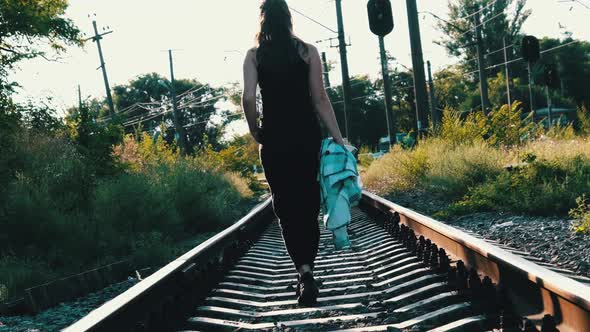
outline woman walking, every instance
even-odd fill
[[[320,235],[318,217],[320,209],[320,188],[317,180],[322,136],[318,116],[337,144],[344,144],[332,107],[323,86],[322,64],[317,49],[293,35],[291,12],[285,0],[264,0],[260,8],[260,30],[257,35],[257,46],[248,51],[244,64],[244,89],[242,99],[243,107],[251,134],[261,146],[260,154],[266,177],[271,189],[274,211],[279,220],[285,245],[299,275],[296,294],[299,305],[312,305],[316,303],[319,291],[313,276],[313,268],[318,249]],[[256,89],[259,84],[261,89],[263,108],[262,120],[259,126],[256,108]]]

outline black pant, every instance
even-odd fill
[[[317,179],[319,164],[320,141],[301,142],[276,146],[270,145],[261,146],[260,154],[266,177],[271,189],[274,211],[279,220],[285,245],[289,254],[297,269],[303,265],[309,264],[313,268],[319,245],[320,234],[318,217],[320,209],[320,188]]]

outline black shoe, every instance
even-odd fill
[[[299,289],[298,304],[302,306],[314,306],[317,302],[317,298],[319,294],[319,290],[315,280],[313,276],[312,272],[306,272],[300,279],[298,289]]]

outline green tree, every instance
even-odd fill
[[[39,56],[47,58],[47,53],[42,46],[47,45],[53,50],[59,52],[64,51],[67,45],[81,45],[80,32],[72,21],[64,17],[68,4],[68,0],[0,0],[0,90],[10,89],[14,86],[5,81],[8,72],[18,61]]]
[[[481,9],[480,15],[482,24],[481,28],[483,40],[483,53],[487,54],[503,48],[503,41],[505,37],[507,45],[519,43],[522,26],[531,13],[530,9],[525,11],[526,0],[501,0],[485,3],[479,0],[455,0],[449,2],[449,20],[438,22],[438,28],[445,37],[436,43],[445,47],[449,55],[461,58],[467,72],[477,71],[477,54],[475,42],[475,25],[473,13]],[[486,56],[487,64],[495,64],[503,62],[503,52],[495,52]],[[503,67],[498,67],[491,70],[493,76]],[[514,50],[510,47],[509,52]]]
[[[540,40],[540,46],[541,50],[548,50],[563,45],[570,44],[543,54],[539,65],[552,64],[556,65],[559,72],[561,87],[558,92],[564,96],[571,97],[577,105],[583,104],[590,105],[590,91],[587,86],[590,86],[590,42],[584,41],[576,41],[570,37],[562,40],[551,38],[544,38]],[[542,74],[536,77],[536,82],[543,82]]]
[[[347,110],[347,117],[349,129],[349,141],[356,146],[366,145],[372,148],[376,146],[380,137],[387,137],[387,130],[384,109],[384,100],[375,83],[366,76],[358,76],[351,79],[352,105]],[[342,89],[340,86],[335,86],[327,91],[333,106],[342,134],[345,135],[344,108]]]
[[[460,66],[451,66],[435,73],[434,72],[435,88],[435,93],[439,107],[443,109],[452,109],[458,111],[463,109],[462,106],[474,89],[474,84],[464,75]]]
[[[55,109],[48,104],[52,101],[51,100],[43,101],[39,103],[35,103],[30,100],[28,102],[22,105],[17,105],[16,109],[21,115],[24,126],[27,128],[43,134],[52,134],[64,128],[63,120],[59,118]]]
[[[116,173],[118,166],[117,161],[113,156],[113,146],[122,142],[124,133],[123,128],[117,121],[109,122],[101,122],[98,120],[101,109],[97,101],[94,99],[83,103],[82,110],[76,107],[68,109],[65,119],[66,129],[67,127],[70,139],[76,143],[76,147],[80,153],[88,159],[88,164],[91,169],[93,175],[110,175]]]
[[[171,110],[170,80],[156,73],[149,73],[138,76],[126,84],[114,86],[113,99],[119,111],[116,120],[123,124],[127,133],[133,133],[139,130],[155,134],[157,128],[167,128],[163,134],[165,139],[169,144],[174,142],[176,133]],[[181,117],[181,121],[188,137],[189,151],[203,147],[205,143],[218,147],[223,133],[223,128],[229,121],[226,116],[229,111],[219,110],[216,106],[217,102],[223,101],[225,94],[224,89],[211,87],[194,79],[181,79],[175,81],[175,85]],[[99,119],[104,121],[108,112],[103,101],[93,101],[89,108],[98,108],[100,113]],[[221,122],[214,126],[209,125],[215,114],[220,115]]]

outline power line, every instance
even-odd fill
[[[484,57],[488,56],[492,54],[494,54],[498,52],[505,51],[503,50],[508,49],[516,45],[517,44],[513,44],[509,45],[505,46],[507,47],[503,47],[494,51],[492,51],[488,53],[484,54]],[[468,63],[468,62],[477,61],[477,59],[473,58],[475,59],[464,60]]]
[[[311,21],[334,33],[338,34],[338,32],[331,28],[314,19],[307,15],[301,12],[294,8],[289,6],[289,9],[293,11]]]
[[[148,118],[145,118],[146,115],[139,116],[132,119],[128,119],[128,121],[124,123],[125,127],[136,124],[144,121],[148,121],[157,117],[165,115],[171,112],[171,109],[166,109],[166,110],[152,116],[148,116]],[[203,102],[199,104],[190,105],[183,108],[184,110],[192,108],[201,107],[203,108],[213,106],[216,104],[214,103],[209,103]],[[217,109],[210,111],[201,113],[197,116],[200,116],[212,114],[218,111]],[[218,97],[224,97],[223,95]]]
[[[543,54],[548,53],[553,51],[579,42],[579,40],[575,40],[570,42],[560,45],[554,47],[546,50],[541,51],[540,54]],[[524,60],[523,58],[516,58],[518,59],[514,59],[507,62],[501,63],[491,66],[487,67],[486,70],[492,69],[500,66]]]
[[[569,3],[573,2],[577,3],[581,5],[587,9],[590,9],[590,6],[589,6],[583,2],[579,0],[567,0],[563,1],[559,1],[559,2],[564,3]]]
[[[206,120],[208,121],[202,121],[195,123],[194,123],[187,125],[183,126],[186,128],[192,127],[210,122],[210,120]],[[229,115],[225,118],[228,119],[236,117],[244,117],[244,114],[242,113],[237,113],[235,114]]]
[[[495,4],[499,0],[495,0],[491,1],[483,7],[480,9],[472,13],[465,16],[458,18],[461,19],[467,19],[481,12]]]
[[[478,28],[495,19],[501,16],[501,15],[505,15],[503,11],[486,20],[478,24],[473,27],[474,29]],[[473,32],[472,30],[468,30],[463,32],[459,35],[459,38],[462,37],[467,34]]]

